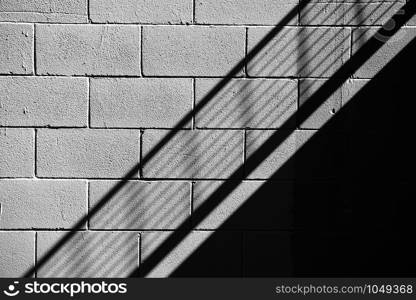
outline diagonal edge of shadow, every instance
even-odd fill
[[[293,18],[297,18],[299,10],[303,9],[312,0],[304,0],[291,10],[249,53],[235,65],[215,87],[196,105],[192,111],[188,113],[175,125],[174,129],[170,130],[146,155],[139,163],[132,167],[118,183],[114,186],[107,193],[90,211],[87,215],[82,218],[73,226],[72,231],[70,231],[61,238],[41,259],[37,261],[37,264],[24,273],[22,277],[31,277],[40,268],[68,241],[76,234],[75,230],[80,228],[108,202],[123,186],[141,170],[144,165],[162,149],[164,145],[174,137],[177,133],[179,128],[183,127],[194,118],[197,113],[226,86],[228,82],[244,68],[246,64],[250,61],[282,30],[284,25],[288,24]]]
[[[401,15],[396,15],[389,19],[386,23],[393,20],[397,26],[391,30],[387,30],[383,27],[378,30],[346,63],[335,72],[334,76],[330,78],[300,107],[298,111],[287,120],[280,129],[273,134],[265,143],[256,150],[246,162],[245,166],[246,170],[246,175],[254,171],[254,169],[282,143],[287,139],[294,130],[287,125],[294,118],[300,122],[303,122],[335,91],[386,43],[416,12],[416,2],[408,2],[401,8],[405,13]],[[186,237],[193,227],[188,218],[186,221],[149,256],[131,276],[145,276]],[[231,175],[229,179],[235,179],[223,183],[193,214],[193,218],[194,224],[198,224],[213,210],[221,203],[223,199],[241,183],[243,180],[233,175],[242,171],[237,169],[235,174]],[[386,37],[382,42],[378,37],[380,35]]]
[[[127,179],[130,178],[132,173],[136,173],[136,168],[133,168],[125,177],[121,182],[114,187],[113,190],[108,193],[106,198],[111,198],[118,190],[120,188],[124,185]],[[169,138],[169,134],[159,143],[163,145],[164,141],[170,140],[168,139],[172,137],[177,133],[173,133]],[[94,207],[90,214],[94,214],[100,208],[106,203],[104,203],[102,205],[95,207]],[[211,97],[212,97],[223,87],[218,87],[218,91],[214,92]],[[153,149],[156,151],[152,151],[149,155],[153,153],[153,156],[158,150]],[[206,96],[207,102],[209,101],[209,96],[211,93]],[[145,164],[147,156],[144,160],[141,164]],[[193,112],[189,115],[191,115],[195,114],[195,112]],[[229,81],[225,81],[224,85]],[[238,65],[236,67],[238,71],[239,66],[237,68]],[[188,120],[184,121],[187,122]],[[101,200],[104,201],[105,199]],[[245,63],[246,62],[242,63],[245,64]],[[186,119],[186,118],[187,117],[183,118]],[[39,261],[42,262],[42,261],[43,260]],[[69,236],[68,239],[70,238]]]

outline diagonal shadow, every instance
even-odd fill
[[[196,174],[192,174],[192,176],[191,177],[195,175]],[[171,195],[175,193],[174,192],[172,193],[171,194]],[[190,150],[190,152],[191,152],[191,151]],[[208,158],[208,160],[209,160],[209,159]],[[152,224],[152,226],[153,226],[153,225]]]
[[[383,42],[381,42],[377,36],[372,36],[354,55],[348,62],[344,65],[313,94],[299,109],[296,113],[296,120],[303,122],[336,90],[351,76],[378,50],[383,46]],[[190,231],[191,223],[189,218],[159,246],[140,266],[138,271],[132,275],[145,276],[182,241],[186,238]],[[195,224],[199,223],[215,209],[228,194],[237,188],[242,181],[238,176],[230,176],[230,179],[236,179],[224,182],[193,214],[192,218]],[[264,142],[262,146],[247,160],[246,166],[246,174],[249,174],[260,165],[264,158],[269,156],[279,145],[287,139],[292,131],[285,123],[280,130],[274,132],[270,138]],[[414,13],[415,5],[410,2],[402,7],[406,14],[395,18],[397,26],[393,31],[389,33],[383,28],[377,31],[376,35],[381,35],[389,37],[389,34],[394,34],[407,22]],[[238,174],[242,170],[238,170],[233,174]],[[290,117],[295,119],[295,116]]]
[[[93,225],[93,229],[101,228],[110,229],[129,229],[133,228],[144,229],[172,229],[186,217],[184,203],[186,203],[184,197],[179,201],[170,199],[176,197],[179,190],[177,189],[165,196],[165,193],[168,187],[164,188],[163,192],[159,193],[157,186],[149,191],[138,184],[130,182],[126,187],[130,194],[133,190],[127,186],[130,186],[138,185],[138,189],[127,202],[134,205],[120,205],[119,202],[126,203],[122,195],[117,198],[115,203],[108,207],[109,209],[104,208],[89,222]],[[87,275],[92,274],[89,265],[99,265],[103,263],[112,267],[106,269],[111,269],[117,265],[119,261],[113,261],[110,265],[108,260],[111,256],[112,251],[108,251],[106,246],[99,251],[93,250],[97,247],[101,247],[103,243],[114,247],[114,243],[103,235],[95,240],[86,239],[86,241],[81,240],[79,245],[77,245],[78,239],[76,238],[73,246],[67,245],[69,247],[77,250],[68,249],[67,251],[73,254],[64,259],[60,259],[59,263],[52,262],[45,267],[49,272],[41,271],[40,276],[64,276],[70,274],[78,275],[83,274]],[[91,182],[90,187],[90,193],[95,194],[97,189],[103,189],[103,182]],[[131,200],[135,198],[141,198],[146,200],[138,204]],[[80,258],[78,249],[88,253]],[[161,158],[169,157],[169,152],[161,154]],[[141,212],[151,210],[152,214],[142,214]],[[194,142],[191,138],[187,143],[194,144]],[[195,153],[195,148],[189,151],[189,153]],[[205,161],[213,161],[212,156]],[[157,212],[160,208],[164,214]],[[157,199],[162,196],[163,202]],[[93,219],[101,219],[98,223]],[[110,273],[121,276],[124,274]],[[203,148],[210,149],[212,145]],[[196,174],[192,173],[192,177],[196,177]],[[93,195],[92,199],[99,198]],[[300,65],[299,70],[305,66]],[[73,267],[68,270],[71,263]],[[141,247],[146,249],[146,244]],[[231,139],[227,138],[228,144]],[[209,170],[208,175],[213,172]],[[126,194],[125,190],[120,192]],[[281,98],[286,98],[284,94]],[[180,154],[180,149],[176,154]],[[165,160],[161,165],[165,165]],[[117,245],[121,244],[117,240]],[[212,169],[217,167],[215,164]],[[132,212],[127,214],[126,211]],[[123,238],[122,234],[119,239]]]
[[[143,157],[139,164],[135,166],[116,184],[106,194],[89,212],[89,213],[75,224],[72,231],[66,233],[51,247],[43,252],[42,258],[36,262],[36,265],[25,273],[23,277],[29,277],[36,273],[42,266],[72,238],[74,237],[78,230],[83,228],[84,224],[93,216],[99,212],[108,201],[127,183],[129,179],[134,178],[144,165],[162,149],[165,144],[177,135],[178,130],[171,130]],[[204,98],[201,102],[196,105],[194,109],[180,120],[175,127],[177,129],[185,127],[194,117],[196,113],[202,109],[210,100],[216,96],[221,89],[235,76],[243,69],[247,62],[253,59],[270,40],[280,32],[283,26],[297,16],[297,11],[305,6],[311,0],[306,0],[293,9],[280,21],[278,25],[265,36],[257,46],[248,53],[246,57],[241,60],[215,87]]]
[[[318,276],[367,276],[371,277],[414,276],[416,272],[415,245],[407,237],[412,234],[416,224],[412,215],[415,207],[411,184],[414,147],[408,138],[412,133],[413,104],[407,97],[413,93],[412,78],[406,76],[416,65],[413,55],[416,49],[416,40],[412,39],[372,80],[361,80],[349,82],[350,96],[340,112],[330,120],[303,145],[290,160],[296,164],[297,177],[295,182],[278,182],[270,180],[263,184],[251,181],[244,182],[246,195],[240,194],[242,205],[220,225],[212,224],[214,231],[170,276]],[[331,179],[312,181],[304,178],[305,173],[316,172],[328,172],[327,164],[321,164],[327,159],[328,149],[337,157],[336,163],[329,167],[333,169]],[[275,178],[282,169],[278,168],[270,178]],[[242,258],[244,268],[240,267]]]

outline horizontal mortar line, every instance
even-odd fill
[[[138,179],[128,180],[126,181],[143,182],[181,182],[185,183],[194,182],[213,181],[217,182],[234,181],[238,179],[171,179],[173,178],[168,179],[146,178],[140,178]],[[241,181],[244,182],[261,182],[272,181],[275,183],[287,183],[302,182],[298,179],[291,179],[289,178],[285,179],[283,178],[274,180],[272,179],[256,179],[247,178]],[[115,179],[108,179],[106,181],[110,181],[116,182],[120,180]],[[101,181],[101,179],[93,179],[90,181]],[[321,180],[317,180],[318,183]],[[328,182],[324,180],[323,180],[323,182]]]
[[[13,180],[17,179],[22,180],[38,180],[38,178],[36,177],[30,176],[32,177],[27,176],[29,177],[24,176],[20,177],[16,176],[2,176],[1,178],[0,176],[0,181]]]
[[[85,180],[96,181],[113,181],[115,182],[123,180],[124,181],[147,182],[186,182],[219,181],[223,182],[228,181],[234,181],[241,180],[241,178],[228,179],[222,178],[168,178],[164,177],[158,178],[133,178],[129,179],[117,178],[101,178],[93,177],[89,178],[83,177],[38,177],[36,178],[0,178],[0,183],[3,179],[3,181],[21,180],[36,181],[41,181],[52,180],[56,181],[69,180],[77,180],[81,181]],[[324,182],[333,181],[336,179],[334,177],[322,178],[307,178],[303,179],[283,178],[262,178],[256,177],[254,178],[244,178],[242,182],[265,182],[270,181],[275,183],[278,182],[291,182],[295,181],[300,182]]]
[[[0,181],[24,180],[31,181],[41,181],[52,180],[56,181],[65,180],[78,180],[83,181],[81,180],[101,181],[105,180],[106,181],[112,181],[116,182],[122,180],[126,180],[122,178],[100,178],[94,177],[90,178],[66,177],[38,177],[34,178],[22,177],[1,177]],[[222,181],[220,182],[229,181],[234,181],[239,179],[209,178],[131,178],[126,181],[147,182],[190,182],[195,181],[193,182],[202,181]],[[270,180],[284,182],[291,182],[295,179],[287,178],[283,178],[274,180],[266,178],[247,178],[242,181],[257,181],[262,182]]]
[[[82,131],[86,130],[91,131],[99,131],[110,130],[114,131],[121,130],[137,131],[141,130],[144,131],[149,130],[156,131],[154,130],[165,131],[170,130],[186,132],[196,132],[219,131],[242,131],[246,130],[253,131],[274,131],[281,130],[282,127],[265,128],[259,127],[242,127],[238,128],[216,127],[195,127],[194,129],[185,127],[183,128],[156,127],[61,127],[39,126],[0,126],[0,129],[29,129],[56,130],[69,130]],[[292,128],[294,129],[294,132],[299,131],[317,131],[321,128],[317,127],[316,128],[308,127],[298,127],[294,125]],[[339,129],[334,129],[330,132],[348,133],[352,132],[356,132],[357,130],[348,129]],[[377,130],[373,130],[368,132],[378,131]],[[290,127],[286,127],[287,130]],[[23,176],[24,179],[27,176]],[[380,131],[382,128],[380,126]]]
[[[243,229],[221,228],[222,229],[214,228],[208,229],[198,228],[191,230],[191,232],[211,232],[215,233],[220,232],[250,232],[255,231],[260,232],[264,232],[277,231],[275,232],[284,231],[293,231],[292,228],[272,229],[247,229],[241,228]],[[104,229],[96,228],[94,229],[90,229],[91,232],[107,232],[111,231],[120,232],[126,231],[124,232],[136,232],[136,231],[145,233],[160,232],[172,233],[178,231],[175,229],[121,229]]]
[[[223,131],[227,130],[228,131],[233,131],[254,130],[276,130],[280,129],[278,127],[274,128],[248,127],[233,128],[219,127],[204,127],[187,128],[186,127],[182,128],[157,127],[91,127],[88,129],[105,130],[105,129],[112,130],[138,130],[138,129],[146,131],[147,130],[165,130],[186,131],[194,132],[197,131],[211,131],[209,130]],[[297,126],[293,126],[294,130]]]
[[[115,181],[126,180],[125,178],[121,177],[117,178],[118,177],[43,177],[39,176],[35,178],[28,178],[26,177],[0,178],[0,180],[32,180],[36,181],[49,180],[57,180],[55,181],[64,180],[110,180]],[[234,181],[239,179],[214,178],[190,178],[192,177],[174,178],[162,177],[158,178],[154,177],[142,178],[135,178],[127,179],[129,181],[181,181],[185,182],[196,181]],[[248,178],[243,180],[249,181],[253,180],[262,181],[273,180],[271,179],[252,179]]]
[[[307,79],[329,79],[333,76],[310,76],[294,75],[280,76],[272,75],[268,76],[254,75],[245,74],[238,76],[229,77],[218,75],[154,75],[90,75],[82,74],[84,75],[74,74],[73,75],[61,74],[0,74],[0,77],[23,77],[46,78],[87,78],[97,79],[104,78],[113,79],[122,78],[150,78],[183,79],[221,79],[223,78],[240,79],[246,80],[251,79],[271,79],[269,80],[278,79],[286,80]],[[354,79],[372,79],[372,77],[351,77]]]
[[[48,22],[36,21],[32,22],[22,21],[0,21],[0,24],[5,24],[9,23],[14,24],[27,24],[31,25],[35,24],[46,25],[63,25],[96,26],[137,26],[150,27],[154,26],[161,27],[209,27],[207,28],[219,27],[276,27],[276,24],[252,23],[237,24],[229,23],[225,23],[209,24],[205,23],[191,24],[184,24],[176,23],[178,24],[156,23],[139,23],[141,22],[133,23],[135,22],[127,23],[86,23],[70,23]],[[316,27],[329,28],[357,28],[364,27],[362,28],[374,27],[378,28],[383,26],[381,24],[379,25],[361,24],[300,24],[289,24],[282,27],[284,28],[293,28],[308,27],[312,28]],[[403,28],[411,28],[416,27],[416,25],[411,24],[403,25]]]
[[[207,229],[194,229],[190,232],[210,232],[214,233],[221,232],[248,232],[287,233],[328,233],[326,234],[337,233],[345,234],[358,233],[385,232],[386,228],[380,228],[368,229],[364,232],[359,228],[355,228],[348,226],[344,226],[346,227],[334,228],[333,231],[325,227],[322,228],[318,227],[294,227],[277,229],[279,228],[243,228],[239,229],[235,228]],[[82,233],[93,232],[126,232],[149,233],[164,233],[162,232],[171,233],[179,231],[175,229],[97,229],[82,230],[62,229],[50,229],[44,228],[42,229],[0,229],[0,232],[48,232],[78,232]],[[402,229],[406,231],[406,228]],[[183,230],[187,232],[189,230]]]
[[[33,74],[34,73],[28,74],[21,74],[5,73],[0,73],[0,77],[37,77],[37,75]]]
[[[168,127],[111,127],[113,126],[101,127],[97,126],[93,127],[92,126],[88,128],[92,130],[107,130],[105,129],[112,130],[157,130],[167,130],[186,131],[195,131],[195,130],[189,127],[178,128]]]
[[[12,129],[19,128],[26,129],[30,128],[43,129],[84,129],[88,128],[87,125],[83,126],[56,126],[44,125],[46,126],[38,125],[33,126],[31,125],[0,125],[0,128],[14,128]]]
[[[207,131],[211,130],[234,131],[245,130],[254,131],[258,130],[259,131],[272,131],[281,130],[281,127],[268,128],[256,127],[246,127],[236,128],[216,127],[198,127],[196,126],[194,130],[195,131]],[[308,131],[307,130],[313,131],[317,131],[321,128],[299,128],[295,125],[291,127],[287,126],[284,130],[286,130],[292,128],[294,132],[302,130]]]
[[[0,74],[0,77],[32,77],[45,78],[50,77],[50,78],[54,77],[71,78],[111,78],[187,78],[191,79],[196,78],[226,78],[225,76],[217,75],[211,75],[213,76],[208,75],[204,76],[205,75],[198,76],[192,75],[194,76],[188,75],[148,75],[144,76],[138,75],[113,75],[109,74],[105,75],[95,74]],[[245,78],[242,74],[241,76],[227,77],[228,78]],[[290,76],[286,78],[291,78]]]
[[[0,129],[41,129],[60,130],[58,129],[67,130],[75,130],[82,131],[88,129],[89,131],[92,130],[100,131],[105,130],[129,130],[133,131],[144,130],[142,131],[151,130],[171,130],[188,132],[205,131],[240,131],[247,130],[254,131],[258,130],[265,131],[273,131],[280,130],[281,127],[266,128],[258,127],[242,127],[238,128],[216,127],[195,127],[194,129],[185,127],[183,128],[156,127],[62,127],[40,126],[0,126]],[[306,131],[316,131],[321,128],[316,128],[300,127],[292,126],[295,131],[303,130]],[[333,131],[340,132],[349,132],[352,130],[344,129],[333,129]]]
[[[246,178],[241,181],[244,182],[262,182],[285,183],[336,183],[338,182],[336,178],[257,178]],[[202,182],[207,181],[218,182],[235,181],[241,179],[229,179],[195,178],[191,179],[173,178],[133,178],[125,180],[131,182],[158,182],[165,183],[180,182],[184,183],[197,182]],[[21,180],[22,181],[58,181],[67,180],[80,181],[89,180],[90,182],[103,181],[113,182],[115,183],[120,181],[122,179],[114,178],[37,178],[25,178],[17,177],[15,178],[0,178],[0,182],[5,181]],[[363,180],[351,178],[345,178],[342,182],[357,183],[361,183]],[[387,177],[386,178],[374,180],[367,180],[367,182],[390,182],[393,180]],[[404,180],[399,181],[399,183],[407,184],[410,181]]]
[[[15,125],[13,126],[5,125],[0,125],[0,128],[6,128],[4,129],[11,128],[16,129],[20,128],[25,129],[31,128],[42,129],[63,129],[63,130],[67,129],[84,130],[82,129],[95,130],[171,130],[175,128],[169,127],[89,127],[85,126],[81,127],[71,126],[24,126]],[[191,130],[193,129],[184,127],[184,128],[178,129],[176,130],[185,131],[193,131]]]
[[[149,233],[156,232],[154,233],[160,232],[164,232],[168,233],[177,232],[178,230],[172,228],[168,229],[155,228],[153,229],[149,228],[145,229],[123,228],[116,228],[112,229],[108,228],[91,228],[88,230],[73,230],[76,232],[138,232]],[[220,228],[222,229],[214,228],[211,229],[207,228],[200,228],[198,229],[193,229],[191,232],[239,232],[243,231],[246,232],[256,231],[259,232],[267,232],[274,231],[278,232],[283,231],[294,231],[296,228],[284,228],[280,229],[272,228],[256,229],[250,228],[246,229]],[[0,230],[1,231],[34,231],[30,229],[26,230],[17,229],[15,230]],[[42,232],[40,231],[48,232],[53,231],[53,229],[49,230],[50,229],[40,229],[36,232]],[[67,232],[72,230],[55,230],[61,232]]]
[[[217,127],[197,127],[193,129],[184,127],[184,128],[158,127],[62,127],[40,126],[0,126],[0,129],[30,129],[37,128],[35,129],[54,130],[68,130],[83,131],[88,130],[88,131],[121,130],[139,131],[142,130],[144,131],[149,130],[155,130],[164,131],[169,130],[185,132],[195,132],[218,131],[238,131],[249,130],[253,131],[257,130],[266,131],[273,131],[280,130],[281,127],[266,128],[258,127],[241,127],[237,128]],[[294,131],[307,130],[316,131],[321,128],[298,128],[295,126],[293,126]],[[348,131],[347,129],[343,130],[339,129],[340,132]],[[286,130],[291,127],[286,127]]]
[[[143,75],[145,76],[137,75],[76,75],[54,74],[42,74],[38,75],[30,74],[0,74],[0,77],[22,77],[45,78],[86,78],[99,79],[103,78],[112,79],[125,78],[150,79],[154,78],[155,79],[220,79],[227,78],[245,80],[253,79],[276,80],[278,79],[283,80],[310,79],[328,79],[333,78],[330,76],[297,76],[293,75],[287,76],[264,76],[248,75],[232,77],[219,76],[219,75],[208,76],[200,75],[202,76],[170,75]],[[350,79],[372,79],[372,77],[353,77]]]
[[[60,15],[67,16],[83,17],[87,17],[87,15],[83,13],[75,13],[60,11],[44,11],[46,12],[39,11],[16,11],[2,10],[1,9],[0,14],[30,14],[46,16]]]
[[[86,229],[80,229],[74,230],[66,228],[58,228],[60,227],[52,228],[46,228],[42,227],[36,228],[38,227],[34,227],[30,228],[2,228],[1,227],[0,232],[8,232],[6,231],[14,232],[18,231],[31,232],[37,232],[41,231],[50,232],[65,232],[74,231],[81,232],[85,232],[88,230]]]

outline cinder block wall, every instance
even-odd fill
[[[146,156],[172,128],[180,131],[149,160],[111,200],[78,229],[76,234],[36,272],[38,277],[71,276],[127,276],[173,231],[192,215],[195,210],[256,151],[269,136],[283,125],[311,95],[347,61],[371,34],[400,8],[404,1],[311,1],[303,10],[297,9],[298,0],[54,0],[50,1],[0,0],[0,276],[20,276],[37,263],[59,239],[87,214],[126,173]],[[223,231],[216,248],[208,255],[214,263],[227,253],[226,272],[214,274],[239,276],[262,275],[254,272],[259,254],[256,244],[266,248],[269,237],[285,240],[284,232],[292,230],[291,204],[295,196],[296,163],[286,163],[313,135],[347,103],[349,98],[380,70],[416,33],[409,23],[405,37],[385,48],[366,64],[302,124],[290,124],[294,130],[290,137],[250,174],[238,174],[246,179],[206,219],[195,225],[187,238],[151,275],[168,276],[214,232]],[[227,226],[225,221],[266,181],[283,165],[275,184],[275,218],[263,223],[259,215],[247,215],[240,223]],[[254,59],[247,64],[188,122],[179,128],[175,127],[265,35],[294,9],[296,13]],[[323,143],[320,150],[326,153],[322,163],[336,168],[338,155]],[[307,184],[326,177],[330,171],[323,174],[311,171],[302,178]],[[290,250],[283,247],[279,256]]]

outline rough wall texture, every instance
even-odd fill
[[[50,1],[0,0],[0,276],[20,276],[35,265],[61,237],[86,215],[129,170],[144,159],[164,136],[173,129],[180,131],[159,149],[100,210],[77,228],[78,232],[45,263],[38,267],[34,276],[44,277],[63,276],[127,276],[203,204],[218,187],[232,176],[245,179],[201,222],[190,222],[190,233],[148,276],[170,276],[183,264],[185,276],[194,276],[195,267],[187,267],[186,260],[199,251],[198,247],[215,235],[212,247],[200,255],[214,267],[200,266],[198,276],[252,276],[291,275],[292,233],[305,225],[293,218],[298,198],[326,199],[303,210],[301,214],[331,211],[324,215],[342,221],[325,201],[338,199],[343,217],[350,208],[336,194],[333,185],[348,179],[333,180],[344,156],[354,155],[354,139],[344,133],[322,139],[313,150],[315,164],[309,169],[304,157],[294,158],[296,152],[347,104],[354,94],[392,59],[416,34],[411,21],[399,40],[386,46],[353,75],[317,110],[299,125],[290,118],[359,48],[371,34],[400,8],[406,1],[311,1],[302,9],[296,8],[302,0],[56,0]],[[189,121],[176,126],[183,117],[202,102],[230,70],[244,58],[274,26],[293,10],[297,13],[285,23],[281,31],[218,92]],[[348,245],[348,239],[338,243],[338,234],[320,232],[328,218],[316,221],[316,233],[298,236],[301,247],[311,247],[309,260],[321,259],[325,254]],[[282,127],[293,130],[288,139],[278,147],[252,172],[236,172],[267,139]],[[232,222],[226,222],[264,183],[274,180],[273,189],[264,192],[256,205]],[[258,265],[267,260],[277,272],[268,272]],[[390,210],[386,208],[379,216],[388,218]]]

